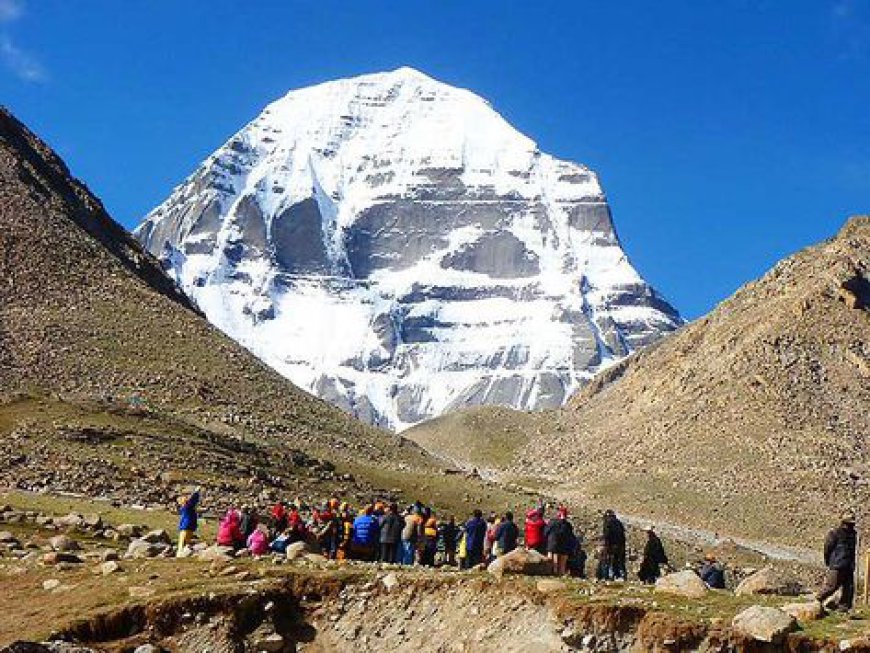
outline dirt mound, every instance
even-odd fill
[[[519,456],[531,460],[539,451],[559,451],[559,456],[537,456],[537,466],[563,490],[621,507],[626,511],[731,534],[812,546],[844,506],[851,505],[866,515],[870,464],[867,436],[870,431],[870,378],[870,217],[853,218],[835,238],[785,259],[762,278],[745,286],[710,314],[600,376],[573,399],[562,417],[529,443]],[[515,474],[528,474],[528,465],[514,467]]]

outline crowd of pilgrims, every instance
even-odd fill
[[[527,510],[521,529],[511,512],[484,514],[476,509],[467,521],[460,523],[451,515],[441,520],[430,506],[417,502],[401,510],[396,503],[375,501],[355,512],[348,503],[333,498],[316,507],[308,507],[298,500],[292,503],[278,502],[264,516],[248,506],[229,509],[219,523],[216,544],[238,550],[246,549],[251,555],[284,554],[293,543],[301,542],[332,560],[352,560],[435,567],[444,565],[470,569],[486,565],[521,546],[536,551],[550,560],[555,574],[585,577],[587,556],[583,534],[575,529],[565,506],[550,507],[540,504]],[[597,541],[595,578],[602,580],[627,580],[625,527],[612,510],[603,512],[601,534]],[[644,582],[654,582],[669,564],[661,540],[649,527],[638,576]],[[180,499],[179,550],[188,544],[195,529],[199,491]],[[722,572],[713,560],[707,560],[711,578],[704,577],[711,585],[719,585],[716,575]]]

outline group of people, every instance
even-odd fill
[[[336,498],[332,498],[312,508],[297,500],[293,503],[277,502],[264,515],[249,506],[230,508],[219,522],[216,544],[239,550],[246,549],[254,556],[285,552],[294,542],[305,542],[308,548],[319,550],[327,559],[365,561],[430,566],[450,565],[469,570],[487,564],[521,546],[538,552],[550,560],[555,574],[585,577],[586,555],[583,534],[575,531],[565,506],[557,506],[547,518],[545,505],[538,505],[528,510],[521,525],[517,524],[512,511],[485,514],[475,509],[467,521],[459,523],[453,515],[441,519],[432,508],[417,502],[402,509],[394,502],[375,501],[357,510]],[[603,523],[597,577],[604,580],[627,578],[625,529],[612,511],[605,511]],[[200,500],[200,489],[179,498],[179,554],[189,545],[197,527],[197,510]],[[649,567],[647,577],[658,576],[657,564],[655,570]]]
[[[544,505],[534,506],[526,513],[522,529],[515,522],[513,512],[491,513],[485,518],[478,508],[465,523],[458,523],[453,515],[441,520],[432,508],[417,502],[401,510],[397,504],[376,501],[355,512],[348,503],[332,498],[317,507],[308,507],[297,501],[291,504],[278,502],[263,516],[248,506],[227,510],[218,527],[217,544],[238,550],[246,549],[254,556],[285,552],[294,542],[305,542],[308,547],[318,549],[328,558],[430,566],[450,565],[469,570],[485,565],[521,546],[539,552],[551,561],[554,574],[585,577],[586,556],[583,534],[575,531],[565,506],[558,506],[548,520]],[[845,513],[840,524],[827,535],[824,550],[824,560],[828,570],[824,586],[816,597],[823,603],[840,590],[839,609],[850,610],[853,603],[857,537],[854,513]],[[625,527],[612,510],[603,512],[601,535],[597,552],[596,580],[628,580]],[[655,583],[663,568],[671,569],[662,541],[649,526],[638,573],[641,583]],[[199,488],[179,499],[179,554],[189,546],[198,526],[198,510],[201,494]],[[725,589],[725,569],[713,554],[707,554],[702,566],[696,570],[706,584],[713,589]]]

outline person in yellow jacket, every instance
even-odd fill
[[[438,526],[435,513],[428,508],[426,508],[424,513],[422,546],[421,555],[421,564],[430,567],[435,565],[435,557],[437,550]]]

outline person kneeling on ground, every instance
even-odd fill
[[[836,609],[846,612],[852,608],[854,595],[854,581],[857,534],[855,527],[855,516],[850,511],[842,516],[840,526],[830,531],[826,538],[824,548],[824,559],[827,569],[824,585],[816,598],[823,604],[838,590],[842,591]]]
[[[717,560],[711,552],[705,555],[705,562],[701,569],[700,574],[701,578],[707,585],[711,589],[726,589],[724,568]]]
[[[244,537],[240,528],[240,514],[236,509],[230,508],[219,525],[216,542],[219,546],[230,547],[236,550],[243,548],[245,544]]]
[[[247,547],[251,554],[258,557],[265,555],[269,552],[270,546],[269,548],[268,534],[264,525],[258,525],[251,534],[247,537]]]

